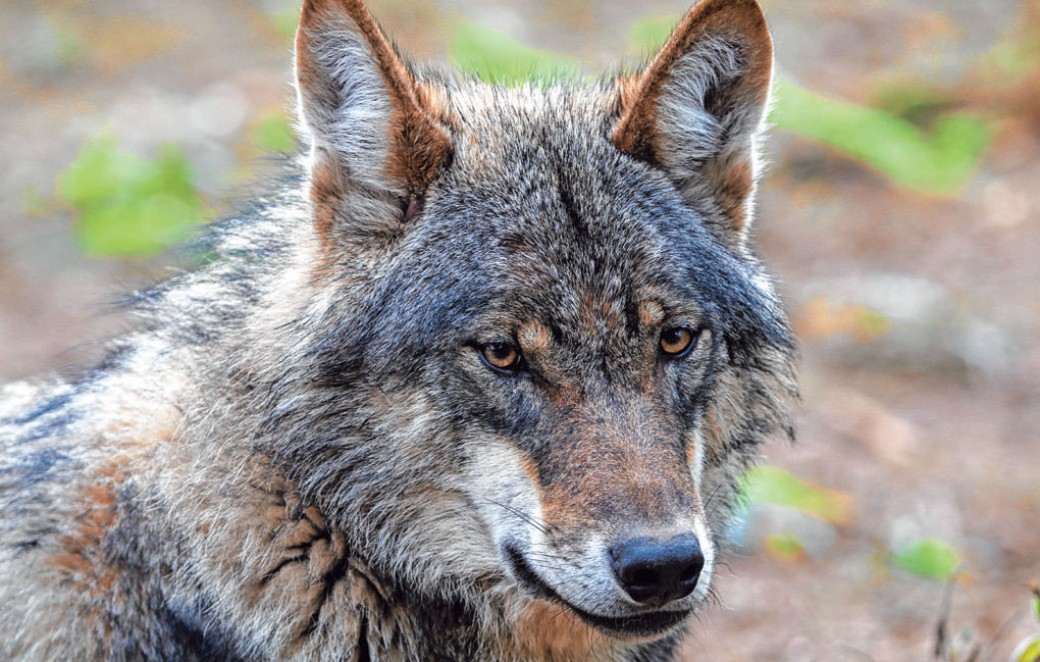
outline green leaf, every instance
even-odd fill
[[[297,148],[296,138],[289,120],[284,113],[278,112],[262,118],[252,129],[250,133],[250,140],[256,145],[267,151],[286,153],[294,153]]]
[[[764,466],[751,469],[740,478],[743,496],[752,504],[772,504],[791,508],[835,524],[845,524],[851,520],[853,499],[846,493],[819,487],[795,477],[783,470],[775,467]]]
[[[893,562],[902,569],[917,575],[945,582],[951,578],[961,563],[961,557],[954,548],[944,541],[936,539],[923,539],[910,544],[905,547],[893,556]]]
[[[58,178],[58,196],[78,213],[77,238],[84,252],[92,256],[151,256],[172,244],[185,240],[206,217],[201,199],[193,185],[191,167],[178,146],[166,144],[155,159],[147,159],[119,150],[115,135],[105,134],[89,141],[82,147],[75,161]]]
[[[1032,635],[1021,642],[1016,648],[1011,657],[1012,662],[1040,662],[1040,635]]]
[[[764,546],[767,552],[774,557],[784,561],[793,562],[804,558],[806,551],[800,540],[795,535],[788,533],[782,534],[773,534],[767,537],[764,543]]]
[[[581,70],[576,61],[563,55],[528,47],[504,33],[483,26],[463,25],[456,30],[450,44],[450,57],[457,67],[489,83],[514,86],[527,82],[536,83],[568,78],[576,78]]]
[[[776,127],[826,144],[879,171],[899,186],[939,195],[953,195],[964,186],[975,170],[990,141],[990,130],[985,122],[973,116],[960,114],[941,116],[927,133],[906,120],[884,111],[829,99],[779,78],[776,85],[776,98],[771,119]]]

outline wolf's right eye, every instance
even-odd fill
[[[513,373],[521,369],[523,364],[523,358],[518,348],[511,343],[501,342],[496,342],[479,347],[481,358],[489,367],[499,372]]]
[[[661,334],[659,344],[662,351],[667,355],[674,358],[682,358],[691,350],[695,343],[695,340],[699,337],[699,333],[688,328],[684,327],[672,327],[664,330]]]

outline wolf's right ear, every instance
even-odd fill
[[[700,0],[681,21],[667,42],[642,73],[619,82],[619,118],[611,137],[619,149],[664,170],[691,204],[703,212],[709,229],[726,245],[743,246],[751,221],[754,189],[757,176],[757,140],[765,116],[771,83],[773,58],[772,41],[758,0]]]
[[[438,109],[429,89],[422,86],[393,48],[361,0],[304,0],[295,46],[295,67],[300,120],[310,144],[311,193],[322,238],[327,238],[337,216],[345,212],[370,218],[356,218],[362,225],[386,223],[384,202],[400,204],[401,215],[407,216],[450,156],[452,143],[443,123],[443,103]]]

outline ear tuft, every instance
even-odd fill
[[[756,0],[703,0],[684,17],[662,49],[640,75],[621,82],[619,96],[620,116],[612,137],[619,149],[666,171],[694,207],[703,212],[710,229],[727,245],[743,246],[751,219],[751,209],[757,172],[757,141],[767,109],[772,75],[772,43],[763,12]]]

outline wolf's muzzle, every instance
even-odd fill
[[[527,561],[522,552],[507,543],[504,547],[505,556],[515,576],[520,583],[540,597],[562,604],[571,610],[585,622],[611,635],[626,637],[658,637],[677,627],[688,617],[692,610],[688,608],[676,611],[662,611],[656,610],[619,616],[608,616],[591,613],[566,600],[543,580]]]

